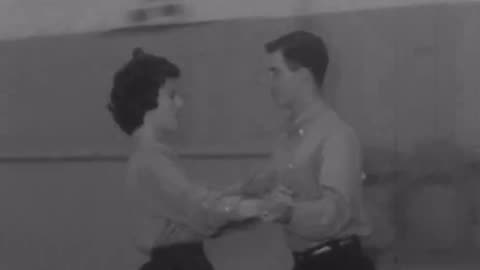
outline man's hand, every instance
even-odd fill
[[[244,199],[240,201],[236,208],[238,216],[242,218],[258,218],[262,219],[267,222],[282,220],[289,214],[290,209],[293,202],[292,198],[293,192],[285,187],[280,185],[279,185],[269,194],[265,198],[251,199]]]
[[[242,195],[242,192],[244,183],[242,182],[238,183],[236,183],[223,189],[219,191],[219,195],[222,196],[235,196]]]
[[[269,195],[267,198],[268,198],[275,201],[287,203],[291,204],[293,201],[292,197],[294,194],[295,193],[291,190],[282,185],[278,185]]]
[[[288,223],[291,218],[293,210],[292,204],[293,202],[292,198],[293,192],[283,186],[277,186],[273,191],[273,192],[263,199],[260,208],[262,213],[261,217],[264,222],[276,222],[285,224]]]

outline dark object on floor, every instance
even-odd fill
[[[204,252],[202,242],[197,242],[195,243],[178,244],[164,247],[159,247],[152,250],[150,260],[141,267],[140,270],[213,270],[213,267],[208,260]]]

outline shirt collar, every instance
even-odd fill
[[[317,122],[317,120],[323,119],[325,116],[330,115],[333,111],[328,107],[318,102],[314,103],[307,108],[299,115],[295,118],[288,121],[287,126],[287,133],[289,136],[296,135],[303,136],[306,130],[313,122]]]

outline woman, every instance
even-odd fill
[[[202,240],[208,237],[212,237],[219,233],[221,227],[230,227],[231,223],[253,220],[268,209],[260,200],[250,199],[243,199],[239,196],[222,194],[191,182],[179,166],[175,153],[165,140],[166,133],[173,131],[177,128],[177,112],[184,102],[177,94],[177,81],[180,77],[180,71],[177,66],[164,58],[148,54],[138,48],[134,50],[132,59],[115,74],[110,99],[109,109],[115,121],[122,131],[133,137],[136,143],[136,150],[129,159],[127,187],[135,201],[140,225],[137,246],[143,252],[150,254],[150,261],[143,265],[141,270],[163,269],[188,270],[202,270],[213,269],[203,251]]]

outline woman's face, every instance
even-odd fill
[[[157,102],[158,105],[157,108],[149,112],[149,119],[155,130],[155,132],[175,131],[178,127],[178,123],[177,114],[179,110],[183,105],[183,99],[178,95],[177,91],[177,87],[178,81],[175,79],[167,79],[164,85],[159,90]]]

